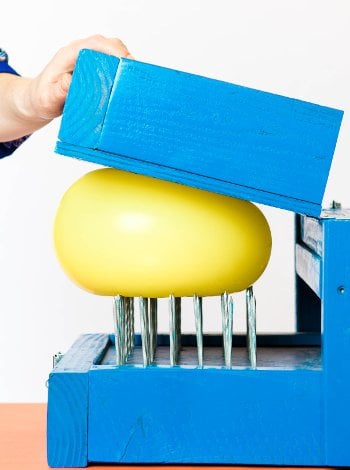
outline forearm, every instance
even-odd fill
[[[31,90],[33,86],[33,79],[25,78],[3,72],[0,76],[0,142],[5,142],[17,139],[32,133],[47,124],[50,120],[35,115],[32,111],[32,107],[30,101],[32,94]]]

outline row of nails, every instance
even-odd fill
[[[134,298],[117,295],[114,299],[115,348],[116,352],[116,365],[124,365],[134,348]],[[157,345],[157,298],[151,298],[139,297],[139,303],[143,365],[147,366],[154,363]],[[170,365],[174,366],[179,364],[181,345],[181,298],[170,294],[169,301],[169,332],[170,354]],[[232,294],[223,293],[221,297],[222,326],[224,359],[225,367],[232,368],[232,345],[234,302]],[[256,303],[253,288],[249,287],[246,292],[247,341],[249,360],[252,368],[256,368]],[[202,297],[194,295],[193,299],[198,359],[198,367],[203,368],[203,322]]]

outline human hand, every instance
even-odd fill
[[[121,40],[116,38],[109,38],[99,35],[95,35],[87,38],[74,41],[59,50],[37,78],[33,79],[29,85],[28,94],[25,103],[24,112],[29,116],[45,120],[50,120],[60,115],[66,98],[71,80],[71,76],[79,51],[84,48],[92,49],[101,52],[116,56],[132,58],[127,48]]]
[[[86,48],[121,57],[133,58],[127,48],[119,38],[109,38],[99,35],[95,35],[87,38],[76,40],[58,50],[50,62],[36,78],[26,78],[8,74],[0,74],[0,100],[2,104],[0,112],[0,141],[13,140],[36,131],[61,114],[71,81],[71,76],[79,51]]]

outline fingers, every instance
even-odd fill
[[[72,42],[58,51],[49,65],[50,68],[54,68],[61,73],[68,72],[72,72],[79,52],[83,48],[91,49],[111,55],[122,57],[133,58],[125,44],[119,38],[107,38],[101,35],[95,35],[87,38],[77,40]]]
[[[43,107],[42,112],[42,116],[51,119],[59,116],[62,112],[63,107],[65,102],[72,78],[72,73],[65,73],[60,76],[58,81],[52,84],[50,91],[47,96],[47,100]]]
[[[63,95],[66,96],[68,92],[69,87],[72,79],[72,75],[69,73],[64,73],[61,78],[60,85],[62,92]]]
[[[74,42],[67,46],[69,48],[71,47],[79,52],[80,49],[85,48],[89,48],[97,51],[106,53],[112,55],[116,55],[121,57],[125,57],[131,54],[130,53],[126,45],[118,38],[107,38],[101,35],[94,35],[87,38],[78,40]]]
[[[35,79],[30,101],[31,101],[34,115],[40,116],[41,119],[51,119],[60,115],[67,95],[71,80],[71,75],[73,70],[80,50],[85,48],[115,56],[133,58],[125,45],[119,38],[107,38],[101,35],[95,35],[87,38],[77,40],[60,49],[38,77]]]

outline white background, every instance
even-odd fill
[[[13,66],[23,75],[36,76],[57,50],[71,40],[97,33],[122,38],[136,58],[140,60],[228,81],[345,110],[345,116],[323,205],[327,207],[332,199],[340,200],[344,206],[350,206],[349,179],[348,175],[350,88],[349,49],[350,39],[350,3],[346,1],[296,0],[231,0],[227,1],[213,0],[87,0],[33,1],[3,0],[1,8],[0,46],[7,49]],[[112,314],[111,299],[94,296],[79,289],[65,277],[54,255],[52,240],[52,225],[56,209],[64,192],[77,178],[96,166],[57,155],[53,151],[59,127],[58,120],[36,133],[11,157],[0,161],[0,401],[46,401],[45,381],[51,368],[52,355],[59,350],[65,351],[79,334],[86,332],[112,332]],[[272,208],[262,207],[271,225],[273,237],[273,253],[268,269],[256,286],[259,331],[294,331],[293,280],[293,214]],[[205,303],[205,330],[218,331],[220,323],[216,302]],[[244,330],[244,316],[239,297],[235,325],[236,332]],[[190,306],[187,301],[183,320],[186,332],[194,329]],[[162,329],[166,330],[167,316],[165,310],[161,316]]]

